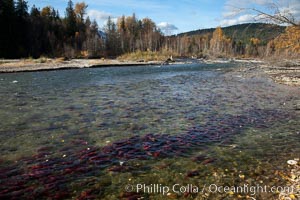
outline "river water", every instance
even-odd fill
[[[283,175],[289,171],[286,161],[300,156],[300,122],[299,112],[295,108],[295,102],[299,101],[300,89],[277,84],[263,76],[243,76],[234,70],[239,66],[232,64],[197,64],[164,66],[116,67],[4,74],[0,74],[0,151],[0,199],[19,199],[211,199],[232,199],[252,197],[259,199],[271,199],[276,197],[276,192],[230,192],[221,190],[226,186],[230,187],[243,185],[254,186],[285,186],[286,182]],[[170,189],[165,193],[160,190],[154,190],[164,188]],[[215,186],[221,187],[218,192]]]

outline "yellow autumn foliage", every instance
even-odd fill
[[[300,55],[300,27],[298,26],[290,26],[286,28],[285,32],[280,35],[270,42],[268,46],[272,46],[277,54],[283,53],[296,55]]]
[[[215,31],[214,30],[213,35],[210,41],[210,48],[213,54],[220,54],[224,53],[226,54],[230,53],[231,49],[231,39],[226,37],[223,33],[221,27],[217,27]]]
[[[88,58],[89,54],[88,51],[81,51],[80,53],[80,57],[87,58]]]
[[[223,37],[223,32],[221,28],[222,27],[217,27],[215,31],[213,32],[213,36],[210,42],[210,46],[214,53],[215,52],[219,52],[223,50],[221,50],[222,48],[222,42],[224,35]]]
[[[260,40],[257,38],[251,38],[250,41],[251,44],[255,46],[256,46],[260,44]]]

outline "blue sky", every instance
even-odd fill
[[[139,19],[146,17],[150,18],[163,29],[167,29],[173,33],[179,33],[194,30],[219,26],[226,26],[241,23],[250,22],[254,20],[255,14],[247,12],[237,13],[235,7],[260,7],[264,10],[268,4],[276,2],[282,9],[286,8],[292,10],[296,16],[300,15],[300,0],[175,0],[96,0],[85,0],[88,5],[88,14],[91,19],[96,19],[101,29],[109,15],[113,18],[116,18],[123,15],[132,15],[134,12]],[[35,5],[40,8],[50,5],[59,11],[63,17],[68,0],[28,0],[29,6]],[[77,2],[82,2],[83,0],[73,0],[74,4]]]

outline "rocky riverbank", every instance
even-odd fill
[[[283,179],[287,180],[287,186],[291,188],[291,190],[281,191],[280,192],[279,196],[279,200],[287,200],[300,199],[300,171],[299,158],[295,158],[297,159],[287,161],[287,163],[291,169],[291,170],[290,174],[286,175],[282,174],[281,175]]]
[[[300,60],[291,60],[279,61],[275,61],[269,62],[271,61],[249,60],[233,60],[233,62],[241,63],[240,67],[236,69],[236,73],[241,73],[240,75],[248,77],[251,76],[251,77],[260,76],[264,76],[266,75],[276,82],[282,84],[299,87],[300,85]],[[300,104],[299,107],[300,109]]]
[[[261,67],[263,70],[265,72],[276,82],[289,85],[296,86],[300,86],[300,60],[284,60],[286,61],[275,62],[271,62],[266,65],[262,65]]]

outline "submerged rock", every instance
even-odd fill
[[[295,160],[289,160],[286,162],[290,165],[297,165],[298,162]]]

